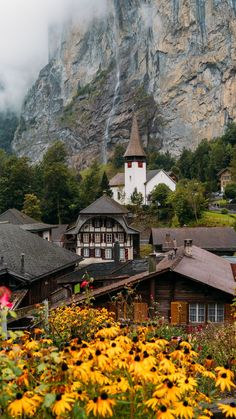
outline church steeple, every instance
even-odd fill
[[[134,112],[133,116],[131,134],[129,143],[125,153],[124,156],[127,160],[131,158],[133,159],[136,158],[141,158],[141,160],[146,159],[146,155],[143,148],[140,137],[137,119],[136,115]]]

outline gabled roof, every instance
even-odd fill
[[[124,155],[124,157],[146,157],[146,155],[143,148],[140,137],[138,125],[136,114],[133,115],[131,134],[130,140],[126,151]]]
[[[125,174],[120,172],[119,172],[109,181],[109,185],[112,187],[113,186],[124,186],[125,182]],[[172,182],[176,183],[174,179],[171,177],[169,173],[162,169],[158,169],[154,170],[147,170],[146,175],[146,183],[147,183],[161,171],[163,171],[166,175],[168,177],[172,180]]]
[[[233,228],[229,227],[184,227],[182,228],[152,228],[151,232],[150,241],[154,246],[161,245],[167,249],[173,248],[173,240],[175,239],[177,243],[177,247],[183,245],[185,239],[192,239],[194,245],[198,246],[206,250],[217,251],[236,251],[236,233]],[[166,241],[168,238],[168,242]]]
[[[128,210],[123,206],[118,203],[108,196],[107,195],[103,195],[103,196],[99,198],[94,202],[86,208],[84,210],[80,211],[80,214],[86,214],[91,215],[95,214],[98,215],[116,215],[121,214],[119,215],[124,215],[128,214]]]
[[[221,170],[217,173],[217,176],[221,176],[224,172],[229,171],[230,173],[231,169],[228,167],[226,168],[225,168]]]
[[[0,214],[0,222],[7,222],[12,224],[21,226],[21,228],[32,232],[36,232],[48,230],[56,227],[57,226],[47,224],[36,220],[20,211],[14,208],[5,211],[4,213]]]
[[[35,235],[24,230],[19,226],[8,223],[4,224],[0,224],[0,258],[3,257],[4,267],[9,271],[24,278],[28,281],[32,281],[40,277],[46,276],[52,273],[74,265],[82,259],[81,257],[63,248],[61,248]],[[21,268],[21,258],[22,252],[24,255],[24,269]]]

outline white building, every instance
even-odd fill
[[[125,161],[124,173],[119,173],[110,180],[110,184],[113,194],[113,199],[120,203],[127,204],[131,204],[131,197],[135,190],[143,195],[143,204],[149,204],[149,197],[154,188],[161,183],[167,185],[171,191],[175,191],[176,187],[176,182],[168,173],[161,169],[159,170],[147,170],[146,161],[146,155],[142,146],[140,137],[136,115],[134,115],[132,125],[131,135],[128,147],[124,155]]]

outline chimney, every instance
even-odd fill
[[[21,273],[25,273],[24,264],[25,266],[25,255],[23,252],[21,255]]]
[[[185,239],[184,242],[184,252],[185,256],[192,257],[192,244],[193,240],[191,239]]]
[[[148,263],[149,273],[157,272],[156,271],[156,254],[154,253],[150,254],[149,253],[148,259]]]

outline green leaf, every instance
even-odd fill
[[[11,317],[13,318],[17,318],[17,316],[16,312],[10,310],[9,312],[8,312]]]
[[[84,409],[78,406],[78,404],[77,402],[74,406],[72,413],[73,415],[73,419],[86,419],[87,417],[85,412]]]
[[[50,394],[46,394],[44,401],[43,406],[44,407],[48,408],[49,407],[55,402],[56,398],[56,394],[52,393],[48,393]]]

